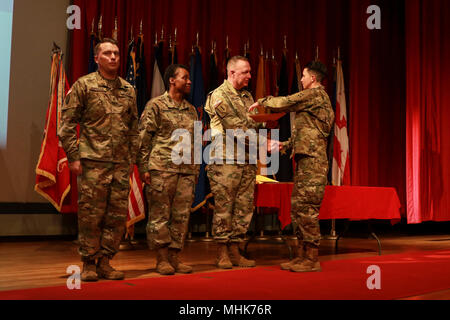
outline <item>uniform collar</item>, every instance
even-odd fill
[[[178,109],[182,110],[188,108],[188,106],[185,99],[183,99],[181,103],[179,103],[173,100],[169,95],[168,91],[165,91],[165,93],[163,95],[165,99],[169,102],[167,105],[169,108],[174,109]]]
[[[96,71],[96,77],[98,85],[97,86],[110,88],[110,84],[109,86],[110,81],[106,79],[101,75],[99,71]],[[118,88],[124,88],[124,85],[120,79],[119,75],[115,80],[111,80],[114,81],[118,84]]]
[[[224,83],[227,89],[230,90],[233,94],[238,95],[242,97],[249,95],[245,89],[238,90],[235,88],[233,86],[229,80],[228,82],[227,78],[225,81],[224,79]]]

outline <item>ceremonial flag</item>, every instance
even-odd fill
[[[291,158],[291,151],[290,149],[280,154],[280,161],[279,170],[276,176],[277,180],[281,182],[289,182],[293,180],[293,170]],[[286,50],[284,50],[282,57],[279,80],[278,84],[280,96],[287,96],[289,92],[287,65],[287,61]],[[281,118],[279,120],[280,130],[279,137],[280,141],[287,141],[291,136],[291,127],[290,114],[286,114]]]
[[[335,135],[334,128],[334,123],[333,125],[333,130],[331,130],[329,137],[328,135],[327,144],[327,150],[328,166],[329,168],[327,176],[327,180],[330,185],[332,185],[333,167],[334,140]],[[336,66],[336,58],[334,58],[333,61],[333,78],[330,99],[330,101],[332,105],[333,111],[336,115]]]
[[[169,64],[178,64],[178,56],[176,44],[175,42],[172,48],[172,45],[169,49]]]
[[[209,124],[209,118],[204,110],[205,100],[206,100],[204,88],[201,55],[199,47],[195,47],[194,52],[191,56],[190,63],[190,67],[191,89],[189,97],[189,102],[196,108],[199,120],[202,121],[202,125],[203,129],[208,128]],[[198,180],[195,191],[195,196],[191,211],[193,212],[201,208],[212,195],[210,191],[209,182],[206,173],[206,164],[202,156],[202,162],[200,169]],[[203,144],[202,155],[205,147]]]
[[[342,61],[338,58],[336,68],[336,101],[335,122],[334,131],[333,154],[332,177],[332,184],[336,186],[346,185],[350,184],[349,152],[349,147],[347,129],[347,117],[345,93],[343,72],[342,67]]]
[[[248,43],[244,45],[244,57],[248,59],[248,60],[250,64],[250,58],[249,43]],[[252,90],[252,79],[250,79],[246,88],[245,89],[251,92]]]
[[[128,202],[128,212],[126,225],[127,227],[127,234],[133,237],[134,233],[134,224],[144,219],[145,219],[145,204],[143,192],[143,184],[139,176],[138,166],[134,165],[133,171],[130,177],[130,190]]]
[[[130,177],[130,190],[128,202],[128,213],[126,227],[127,225],[127,234],[133,237],[134,233],[134,224],[141,220],[145,219],[145,204],[143,192],[143,184],[139,176],[138,168],[135,164],[133,170]],[[135,73],[136,67],[135,58],[134,43],[134,39],[132,39],[129,44],[128,52],[127,65],[127,72],[126,79],[129,83],[135,87],[136,79]]]
[[[65,96],[69,89],[69,86],[63,66],[61,49],[55,47],[52,57],[50,81],[50,93],[46,119],[45,129],[38,162],[35,170],[36,174],[36,181],[34,189],[54,206],[58,211],[63,213],[72,212],[77,212],[77,193],[76,176],[70,172],[67,157],[58,138],[57,134],[60,123],[60,115]]]
[[[228,35],[226,38],[226,47],[224,52],[223,61],[223,69],[224,79],[227,79],[227,66],[228,62],[231,57],[230,56],[230,51],[228,45]]]
[[[112,32],[112,36],[111,36],[113,40],[118,41],[118,27],[117,16],[115,19],[115,24],[114,28]]]
[[[218,80],[219,76],[218,73],[217,58],[215,50],[212,50],[210,57],[209,79],[208,92],[210,92],[214,90],[220,85]]]
[[[138,37],[136,46],[135,61],[135,79],[136,83],[135,84],[137,92],[136,91],[137,99],[137,106],[139,117],[143,111],[148,100],[147,86],[146,69],[144,49],[144,35],[141,33]]]
[[[256,84],[255,95],[255,100],[257,100],[265,97],[266,96],[265,77],[265,61],[264,57],[263,52],[260,53],[258,67]],[[262,110],[259,111],[261,111],[264,109],[262,108],[261,107]]]
[[[161,42],[160,41],[159,45],[155,45],[155,58],[153,72],[153,76],[151,94],[151,98],[153,98],[161,95],[166,91],[163,79],[161,75],[161,72],[159,68],[159,62],[157,61],[161,61],[163,46],[162,48],[163,43]]]
[[[90,37],[90,44],[88,62],[88,73],[91,73],[97,71],[97,65],[94,58],[95,54],[94,49],[98,41],[97,37],[94,32],[95,31],[92,31]]]
[[[136,89],[136,81],[135,72],[136,68],[135,53],[135,46],[134,39],[131,39],[129,43],[128,49],[127,62],[127,69],[126,67],[127,73],[125,79],[128,82]]]

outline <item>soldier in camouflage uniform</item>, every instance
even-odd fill
[[[289,141],[280,145],[281,148],[293,144],[293,156],[295,156],[296,166],[294,177],[294,187],[291,199],[291,215],[293,223],[296,227],[295,232],[299,241],[298,256],[294,259],[281,265],[282,269],[297,272],[320,271],[320,264],[318,258],[318,250],[320,243],[319,211],[327,182],[328,163],[327,156],[327,139],[331,131],[334,121],[334,113],[328,96],[321,84],[322,79],[326,76],[326,67],[317,60],[308,64],[303,71],[303,76],[301,80],[304,90],[298,93],[285,97],[267,97],[259,100],[249,110],[261,105],[274,112],[295,112],[294,134]]]
[[[61,113],[61,125],[58,135],[68,158],[70,168],[78,177],[78,219],[80,247],[79,252],[84,262],[81,281],[96,281],[99,277],[116,280],[124,278],[124,273],[116,270],[110,266],[109,262],[117,252],[126,227],[126,221],[128,210],[129,177],[138,147],[138,119],[135,92],[132,86],[117,75],[120,58],[117,43],[111,39],[105,39],[95,47],[95,59],[98,65],[98,71],[79,78],[67,94]],[[77,128],[79,124],[79,142],[77,138]]]
[[[179,260],[178,255],[183,248],[185,236],[187,231],[191,205],[193,201],[196,181],[198,175],[199,165],[194,163],[193,151],[194,123],[197,119],[197,113],[194,107],[183,98],[190,93],[190,82],[188,68],[182,65],[176,64],[168,67],[164,76],[165,87],[169,89],[164,94],[149,101],[141,117],[139,128],[140,136],[140,147],[137,159],[139,170],[143,180],[147,184],[145,189],[148,202],[149,214],[148,224],[146,229],[149,248],[157,251],[157,262],[156,269],[160,274],[168,275],[176,273],[192,273],[192,267],[184,264]],[[174,139],[177,129],[184,129],[185,136]],[[185,160],[181,159],[186,151],[189,156]],[[176,150],[181,146],[180,139],[182,139],[183,151]]]
[[[227,66],[228,79],[219,87],[209,94],[205,106],[205,110],[210,116],[212,133],[215,139],[221,139],[223,143],[223,152],[219,154],[213,154],[207,167],[207,173],[214,198],[215,206],[213,221],[213,236],[218,245],[218,250],[216,264],[219,268],[229,269],[233,266],[254,267],[256,262],[245,258],[239,254],[239,245],[244,239],[252,218],[254,205],[254,189],[256,180],[257,164],[250,164],[247,150],[244,163],[240,163],[236,157],[236,149],[241,146],[234,145],[235,152],[230,154],[226,153],[226,129],[241,129],[245,132],[249,129],[256,129],[260,126],[249,116],[247,109],[254,102],[251,94],[242,88],[247,86],[251,76],[251,69],[248,60],[243,57],[237,56],[230,59]]]

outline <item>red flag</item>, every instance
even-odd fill
[[[145,206],[143,193],[142,182],[139,176],[138,168],[135,164],[133,171],[130,177],[130,191],[128,205],[128,209],[127,226],[128,234],[133,238],[134,230],[133,225],[139,221],[145,219]]]
[[[49,103],[46,116],[46,122],[43,140],[41,147],[41,151],[36,169],[36,179],[35,190],[50,202],[59,212],[76,212],[77,208],[76,177],[70,172],[66,155],[57,136],[57,132],[60,120],[60,114],[65,96],[69,89],[62,61],[62,52],[59,50],[53,52],[51,68],[50,91]]]
[[[332,184],[336,186],[345,185],[350,185],[349,155],[349,147],[347,129],[347,116],[344,83],[342,64],[341,60],[338,59],[336,69],[336,104],[334,138],[333,154],[332,177]]]

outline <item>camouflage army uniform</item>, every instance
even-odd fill
[[[118,250],[125,228],[128,210],[129,176],[131,166],[135,161],[138,144],[138,121],[135,92],[131,85],[119,77],[115,80],[106,80],[99,73],[95,72],[80,78],[72,87],[66,97],[61,113],[61,125],[58,135],[70,162],[81,160],[82,173],[78,178],[78,218],[80,247],[79,251],[84,261],[104,256],[112,258]],[[79,141],[77,141],[77,127],[79,123]]]
[[[294,187],[291,199],[291,215],[293,223],[297,225],[296,234],[299,240],[318,247],[320,243],[319,212],[327,181],[328,164],[327,155],[327,139],[331,131],[334,120],[334,113],[328,96],[323,87],[321,86],[317,88],[307,89],[293,95],[284,97],[268,97],[258,100],[259,103],[274,112],[295,112],[294,133],[289,142],[293,145],[293,152],[296,162],[296,168],[294,176]]]
[[[234,151],[227,155],[226,146],[225,129],[242,129],[245,133],[246,129],[256,129],[260,127],[248,114],[248,108],[254,102],[250,92],[243,90],[237,91],[226,79],[221,86],[209,94],[205,107],[206,112],[210,115],[214,139],[223,139],[223,153],[217,155],[213,152],[207,168],[207,172],[215,202],[215,210],[213,220],[213,236],[218,243],[242,242],[248,229],[253,213],[254,190],[258,165],[249,163],[248,153],[243,164],[237,163],[236,158],[238,146],[234,146]],[[227,164],[231,159],[233,164]]]
[[[194,163],[193,141],[194,137],[194,123],[197,119],[196,109],[184,99],[180,104],[174,101],[167,92],[149,101],[141,117],[139,128],[141,142],[137,160],[140,173],[150,172],[151,178],[151,185],[146,187],[146,193],[149,209],[149,217],[147,227],[147,238],[150,249],[156,249],[167,246],[172,249],[182,249],[188,226],[190,211],[194,196],[196,175],[200,166]],[[186,145],[191,149],[191,156],[188,163],[175,164],[172,158],[172,152],[179,142],[179,140],[172,141],[171,136],[176,129],[186,129],[190,135],[191,143]]]

